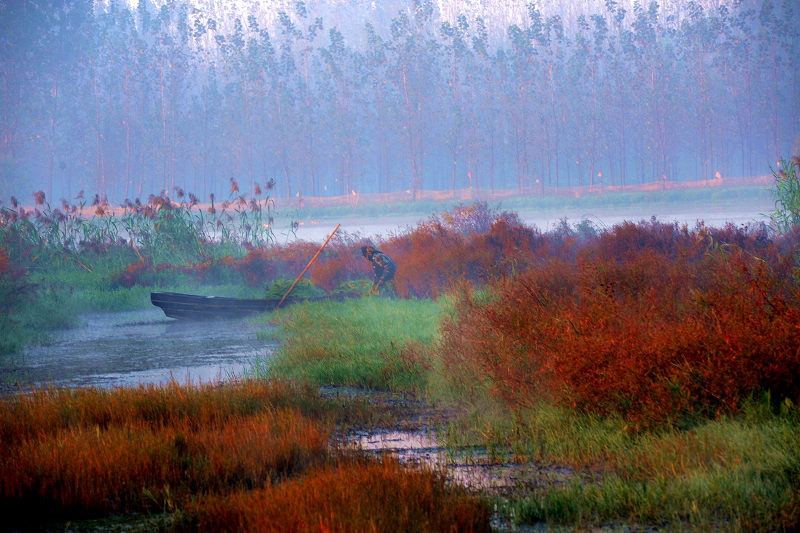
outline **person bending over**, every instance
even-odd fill
[[[370,290],[371,293],[379,294],[382,286],[393,279],[397,269],[396,265],[392,259],[382,252],[370,246],[362,246],[361,251],[363,256],[372,263],[375,275],[375,279]]]

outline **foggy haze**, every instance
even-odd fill
[[[800,7],[791,2],[614,2],[545,3],[424,1],[388,2],[342,1],[235,3],[206,1],[76,1],[0,2],[0,202],[13,195],[28,203],[34,191],[44,191],[49,202],[74,199],[80,190],[115,202],[184,190],[207,202],[210,194],[227,199],[234,180],[245,195],[274,182],[269,194],[278,198],[319,197],[367,193],[407,192],[412,199],[425,190],[510,190],[545,194],[571,187],[623,186],[759,176],[799,149],[800,137]]]

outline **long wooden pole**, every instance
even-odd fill
[[[322,245],[315,254],[301,273],[297,277],[294,282],[286,293],[277,305],[276,308],[280,307],[280,306],[292,291],[296,285],[302,277],[315,261],[319,255],[339,228],[341,224],[337,224],[333,231]]]

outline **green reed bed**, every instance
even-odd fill
[[[492,402],[474,403],[470,415],[453,423],[444,434],[449,446],[480,446],[512,453],[516,461],[533,461],[544,466],[558,465],[573,473],[566,481],[554,482],[546,476],[520,482],[516,494],[497,499],[503,515],[516,524],[544,524],[580,529],[615,525],[684,531],[792,531],[800,522],[798,510],[800,485],[800,410],[787,402],[775,413],[768,397],[758,401],[748,401],[740,413],[700,422],[692,428],[634,431],[621,417],[592,415],[544,403],[510,413],[507,407]]]
[[[23,207],[15,200],[8,206],[0,206],[0,354],[20,353],[26,345],[45,341],[52,330],[75,325],[80,312],[116,311],[148,307],[150,290],[168,290],[204,293],[207,286],[214,286],[214,294],[260,297],[264,285],[253,290],[252,284],[262,283],[263,279],[245,280],[244,266],[236,264],[250,249],[274,246],[272,201],[267,197],[254,197],[248,200],[236,196],[211,208],[201,209],[195,196],[176,189],[177,202],[164,195],[151,197],[146,203],[128,202],[114,208],[98,198],[90,205],[80,196],[74,205],[64,201],[57,207],[50,204],[42,192],[34,194],[34,208]],[[272,277],[290,276],[273,268]],[[259,263],[254,269],[265,270]]]
[[[439,305],[433,300],[404,300],[367,296],[362,298],[336,302],[309,303],[296,305],[267,319],[270,327],[265,334],[283,341],[274,360],[256,362],[254,374],[261,377],[276,377],[305,380],[316,385],[333,384],[399,391],[417,389],[424,386],[426,377],[425,368],[417,363],[414,347],[429,342],[435,334],[438,321]]]

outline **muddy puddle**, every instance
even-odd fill
[[[165,317],[161,310],[156,308],[138,311],[84,315],[78,327],[56,332],[46,345],[28,347],[22,355],[4,358],[0,364],[0,393],[7,393],[42,385],[86,386],[106,388],[144,384],[164,384],[173,379],[180,383],[221,381],[244,375],[256,358],[268,358],[276,348],[275,343],[257,339],[258,327],[245,320],[211,321],[179,321]]]
[[[570,483],[582,474],[564,466],[531,461],[515,456],[510,450],[490,449],[480,446],[448,447],[442,430],[459,415],[458,407],[437,407],[417,398],[394,393],[362,390],[345,387],[322,387],[321,394],[328,397],[355,396],[366,398],[372,403],[394,410],[398,419],[387,427],[351,430],[339,439],[339,445],[377,456],[391,455],[404,465],[429,468],[443,472],[448,480],[483,494],[502,496],[526,494],[537,489]]]
[[[496,452],[490,453],[487,449],[479,447],[452,449],[443,445],[435,431],[382,430],[378,431],[354,431],[345,438],[346,445],[377,455],[390,454],[403,464],[422,466],[444,471],[449,480],[479,492],[501,494],[566,483],[575,478],[575,472],[563,466],[549,465],[533,462],[517,462],[513,456],[498,456]]]

